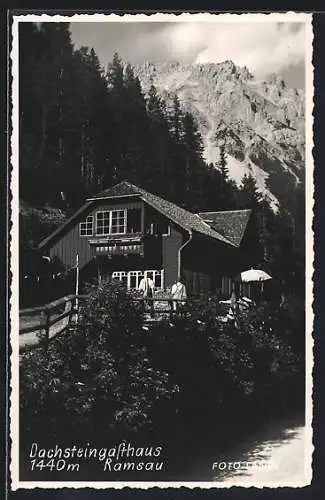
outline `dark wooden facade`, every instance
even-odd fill
[[[184,248],[182,259],[182,264],[184,276],[188,287],[192,294],[197,295],[204,293],[214,292],[224,296],[229,296],[231,286],[227,286],[224,279],[234,277],[240,270],[240,252],[238,248],[230,247],[221,242],[199,235],[194,235],[192,242]]]
[[[99,272],[101,276],[111,274],[115,271],[154,270],[164,270],[164,287],[169,287],[177,280],[178,268],[178,250],[182,243],[184,231],[172,222],[141,200],[131,199],[111,200],[95,202],[90,206],[77,218],[72,221],[48,244],[43,245],[43,251],[47,250],[50,257],[57,257],[68,269],[76,266],[77,253],[79,257],[79,266],[82,276],[89,278]],[[84,221],[88,215],[93,217],[95,227],[96,212],[126,209],[128,214],[130,210],[139,209],[140,232],[128,232],[117,235],[97,236],[95,230],[92,236],[80,236],[80,222]],[[102,252],[97,249],[103,248]]]
[[[96,243],[101,244],[100,242],[109,238],[96,236],[95,231],[92,236],[80,236],[80,222],[84,221],[88,215],[92,215],[95,222],[96,213],[103,210],[132,209],[137,208],[142,212],[144,208],[143,201],[132,199],[124,202],[120,201],[107,200],[107,202],[99,201],[89,205],[82,213],[79,217],[67,224],[57,236],[52,239],[51,243],[48,247],[50,257],[58,257],[66,267],[74,267],[76,263],[76,257],[79,253],[79,265],[81,269],[95,257],[96,253]],[[127,233],[125,237],[132,237]],[[45,248],[48,246],[45,243]]]
[[[175,222],[175,217],[167,216],[141,196],[132,194],[123,196],[109,196],[90,200],[66,223],[41,243],[40,248],[52,258],[57,257],[67,269],[75,267],[78,254],[81,279],[87,281],[92,278],[108,275],[122,279],[132,287],[136,286],[145,271],[154,271],[157,275],[158,288],[169,288],[177,280],[179,271],[186,281],[188,292],[195,295],[218,290],[228,294],[223,277],[232,277],[243,268],[243,256],[240,248],[194,230],[190,230],[180,223]],[[96,229],[98,212],[125,210],[126,220],[123,234],[112,234],[98,235]],[[80,223],[84,223],[92,215],[92,234],[81,234]]]

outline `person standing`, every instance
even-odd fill
[[[232,310],[233,314],[236,315],[238,311],[238,303],[237,296],[236,292],[235,287],[233,287],[230,299],[230,310]]]
[[[153,297],[154,285],[153,281],[149,276],[145,275],[141,280],[138,289],[141,294],[143,298]]]
[[[183,306],[187,297],[187,293],[186,288],[184,281],[180,276],[177,281],[172,286],[171,291],[171,295],[172,303],[172,309],[173,311],[177,311],[179,305]]]
[[[138,290],[140,293],[143,299],[153,299],[154,289],[154,283],[152,279],[147,275],[146,275],[141,279]],[[151,316],[153,316],[154,308],[153,304],[153,300],[151,300],[146,303],[150,306],[151,310]]]

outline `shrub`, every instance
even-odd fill
[[[168,374],[164,371],[153,368],[144,340],[145,332],[142,328],[141,310],[121,284],[103,282],[100,288],[92,286],[89,290],[89,296],[83,306],[77,328],[51,342],[48,350],[38,349],[30,352],[23,357],[20,370],[21,410],[21,421],[25,430],[39,433],[46,422],[46,433],[59,439],[74,436],[85,439],[97,440],[112,433],[114,439],[121,438],[140,430],[150,429],[154,406],[168,401],[173,395],[176,389],[169,383]]]
[[[299,402],[293,400],[297,395],[301,402],[304,400],[303,382],[304,376],[303,352],[297,350],[294,340],[297,336],[297,326],[290,318],[285,310],[270,303],[265,303],[239,316],[239,330],[244,333],[250,355],[254,368],[255,399],[269,407],[273,405],[286,406]],[[298,396],[295,391],[297,385],[302,389]]]
[[[199,301],[188,301],[182,316],[176,317],[171,321],[159,324],[152,333],[150,349],[155,366],[168,372],[173,382],[179,386],[177,401],[179,413],[188,411],[188,419],[191,414],[193,419],[201,414],[207,423],[210,415],[212,422],[219,418],[227,421],[232,414],[236,417],[239,407],[243,418],[245,409],[249,418],[252,412],[272,413],[291,404],[296,396],[303,402],[303,372],[299,356],[288,342],[295,336],[294,325],[283,310],[267,304],[238,314],[237,323],[221,322],[219,305],[216,299],[206,297]]]
[[[187,301],[182,313],[147,329],[143,329],[141,304],[132,300],[132,295],[126,291],[122,284],[104,282],[101,287],[89,287],[89,296],[82,308],[77,329],[51,342],[47,351],[39,349],[24,356],[21,365],[21,419],[23,426],[22,435],[38,435],[42,428],[53,440],[53,434],[62,439],[78,436],[82,439],[102,442],[110,437],[116,440],[125,437],[144,439],[147,434],[170,447],[169,453],[182,450],[188,455],[190,443],[193,448],[208,445],[212,428],[220,443],[231,438],[240,427],[247,432],[247,423],[253,425],[261,417],[289,406],[297,399],[303,400],[303,365],[289,341],[294,338],[296,325],[292,320],[287,309],[275,307],[271,304],[262,304],[258,307],[239,314],[236,323],[221,322],[218,301],[213,297],[205,297],[198,301]]]

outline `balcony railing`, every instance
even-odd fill
[[[102,236],[94,238],[89,239],[89,243],[94,249],[96,255],[129,255],[134,254],[139,255],[143,255],[144,253],[143,235],[140,233],[129,233],[122,235],[112,235]]]
[[[143,240],[143,233],[127,233],[125,234],[114,234],[102,236],[97,236],[95,235],[88,240],[90,245],[92,245],[119,244],[129,243],[132,244],[141,243]]]
[[[110,245],[101,245],[95,246],[96,255],[130,255],[134,254],[139,255],[144,255],[144,244],[128,244],[122,245],[112,244]]]

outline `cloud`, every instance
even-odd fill
[[[304,61],[305,43],[304,25],[300,23],[293,26],[293,23],[258,23],[228,24],[214,23],[204,24],[189,23],[172,27],[169,31],[173,56],[190,54],[194,57],[193,62],[199,63],[216,62],[221,62],[225,60],[232,60],[236,65],[247,66],[254,74],[263,75],[283,70],[291,65],[297,65]]]
[[[72,38],[76,46],[85,45],[92,47],[96,50],[104,67],[111,61],[114,51],[118,52],[124,61],[128,61],[132,64],[141,64],[146,61],[156,62],[175,61],[190,63],[222,62],[226,60],[231,60],[239,66],[246,66],[255,76],[263,78],[271,73],[286,74],[295,86],[303,86],[303,72],[305,53],[305,32],[304,23],[280,22],[260,22],[222,23],[217,21],[212,23],[192,22],[170,22],[152,23],[148,22],[122,23],[71,23]],[[293,72],[291,68],[299,68]]]

